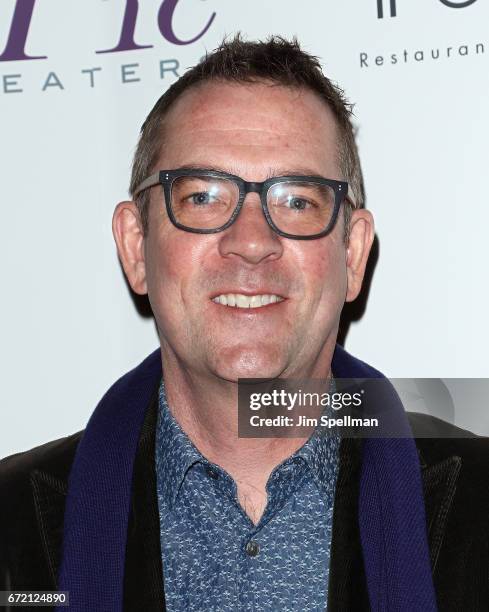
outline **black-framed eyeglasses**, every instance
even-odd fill
[[[171,221],[176,227],[189,232],[207,234],[220,232],[231,226],[238,216],[248,192],[257,192],[260,196],[262,209],[269,226],[280,236],[295,239],[315,239],[326,235],[334,228],[342,202],[346,200],[355,208],[356,204],[347,182],[315,176],[294,175],[273,177],[261,182],[250,182],[228,173],[206,169],[183,169],[161,170],[144,180],[134,191],[134,198],[144,190],[159,184],[163,186],[167,213]]]

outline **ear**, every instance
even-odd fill
[[[131,201],[124,201],[119,203],[116,207],[113,215],[112,226],[113,235],[117,246],[118,254],[128,281],[131,287],[135,293],[142,295],[147,293],[146,276],[146,269],[144,255],[144,235],[139,212],[135,203]]]
[[[375,234],[373,217],[369,210],[361,209],[357,209],[352,212],[350,223],[350,233],[348,245],[346,253],[347,275],[347,287],[346,302],[350,302],[356,299],[360,292],[365,272],[367,262]]]

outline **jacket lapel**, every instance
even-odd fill
[[[158,403],[158,389],[156,389],[146,413],[140,436],[134,467],[131,502],[127,540],[124,585],[124,611],[165,611],[160,539],[159,516],[156,491],[155,452],[155,438]]]
[[[341,441],[339,453],[339,471],[336,485],[333,518],[329,583],[328,592],[328,612],[353,612],[357,610],[369,610],[369,605],[361,547],[358,519],[358,503],[361,461],[361,453],[362,439],[345,438]]]
[[[25,571],[29,573],[25,577],[25,584],[38,584],[40,589],[49,584],[52,589],[56,589],[58,572],[62,548],[63,526],[65,506],[68,489],[68,479],[76,449],[83,432],[80,431],[61,440],[54,441],[47,445],[52,451],[47,452],[36,468],[32,469],[29,474],[29,481],[32,505],[23,509],[31,519],[25,523],[24,529],[32,531],[32,535],[23,535],[32,542],[39,542],[39,546],[32,550],[36,557],[25,561]]]
[[[68,486],[67,479],[60,478],[45,470],[35,469],[30,476],[36,517],[38,525],[38,531],[41,536],[42,550],[44,558],[39,567],[47,567],[47,577],[52,589],[56,589],[58,567],[62,541],[64,510]]]
[[[422,477],[429,545],[432,569],[435,574],[438,559],[445,532],[448,514],[452,503],[462,462],[460,457],[452,456],[432,465],[426,465],[420,452],[420,457],[422,469]]]

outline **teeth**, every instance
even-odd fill
[[[259,294],[251,296],[240,294],[222,294],[211,299],[216,303],[228,306],[242,308],[256,308],[278,302],[283,301],[283,298],[274,294]]]
[[[250,298],[247,296],[239,294],[237,294],[236,297],[236,306],[238,307],[245,308],[250,306]]]

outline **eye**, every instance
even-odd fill
[[[289,196],[287,199],[287,204],[291,210],[295,210],[300,211],[309,208],[314,207],[313,203],[306,199],[301,197]]]
[[[282,182],[274,185],[267,195],[269,206],[284,213],[289,212],[310,212],[317,211],[323,199],[318,191],[317,186],[303,183]]]
[[[203,191],[201,192],[197,192],[190,195],[186,198],[189,202],[195,205],[200,206],[209,204],[213,201],[213,197],[211,193],[207,191]]]

